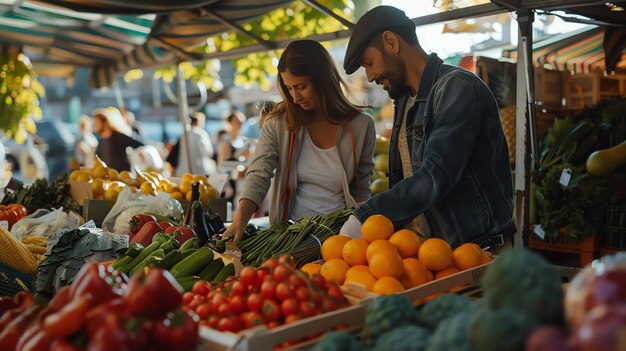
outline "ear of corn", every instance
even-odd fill
[[[16,239],[7,231],[4,228],[0,227],[0,263],[27,274],[31,274],[32,275],[36,273],[36,268],[38,263],[36,259],[26,246]]]

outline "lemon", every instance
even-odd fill
[[[190,194],[191,192],[191,186],[192,188],[191,182],[187,180],[183,180],[181,184],[180,185],[180,189],[182,193],[186,194]]]
[[[108,187],[108,185],[104,180],[100,178],[97,178],[93,180],[92,185],[92,192],[94,196],[100,196],[104,195],[105,191]]]
[[[76,181],[83,182],[91,182],[92,180],[91,176],[87,173],[86,172],[82,172],[77,176]]]
[[[119,180],[121,180],[123,181],[127,179],[132,179],[132,176],[130,172],[126,171],[123,171],[119,173]]]
[[[81,171],[75,171],[71,172],[71,173],[69,177],[69,180],[77,180],[77,177],[83,172]]]
[[[117,199],[119,192],[116,187],[109,187],[104,193],[104,199],[108,201],[109,201],[110,204],[113,205]]]
[[[162,175],[157,172],[153,171],[149,171],[150,175],[157,180],[158,180],[159,183],[163,181],[165,179]]]
[[[198,182],[202,184],[208,184],[208,182],[206,176],[200,175],[193,177],[192,181],[190,182],[193,184],[198,183]]]
[[[135,186],[136,182],[134,179],[130,178],[126,178],[125,180],[123,177],[121,181],[128,186]]]
[[[184,197],[184,196],[181,192],[177,191],[173,191],[175,192],[170,193],[170,196],[175,199],[179,201],[182,201]]]
[[[119,173],[114,169],[113,168],[109,168],[108,171],[108,180],[111,181],[117,181],[120,177]]]
[[[219,194],[218,190],[213,187],[209,185],[208,189],[207,190],[208,198],[213,199],[219,198],[220,196],[220,192]]]
[[[181,178],[182,181],[186,181],[191,182],[193,180],[193,176],[192,175],[188,173],[184,173]]]
[[[190,191],[186,193],[185,196],[185,200],[187,201],[191,201],[192,196],[192,192]]]
[[[108,169],[97,165],[93,167],[91,171],[91,174],[93,178],[104,178],[108,177]]]
[[[142,194],[147,195],[156,195],[156,186],[150,181],[146,181],[140,185],[140,190]]]
[[[161,183],[161,184],[163,191],[164,191],[171,194],[171,193],[175,191],[176,187],[172,182],[166,179],[164,179]]]

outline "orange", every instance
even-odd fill
[[[354,271],[347,275],[343,285],[346,286],[350,283],[354,283],[359,284],[365,286],[367,290],[371,292],[377,280],[368,272],[360,271]]]
[[[323,264],[321,268],[320,273],[327,281],[332,281],[341,284],[344,282],[346,273],[350,266],[344,261],[340,259],[331,259]]]
[[[322,267],[322,265],[315,263],[308,263],[306,264],[299,269],[304,272],[309,276],[312,276],[319,273]]]
[[[404,266],[405,273],[402,278],[402,282],[406,289],[415,287],[426,283],[432,280],[431,275],[427,268],[418,260],[414,258],[407,258],[402,260],[403,268]]]
[[[387,276],[394,277],[400,279],[404,274],[404,268],[400,256],[392,252],[384,251],[374,255],[371,259],[369,263],[369,267],[370,271],[375,277],[379,279]]]
[[[459,245],[453,252],[453,260],[454,266],[460,270],[464,270],[472,268],[481,265],[482,261],[482,251],[477,245],[469,243]]]
[[[395,247],[387,240],[376,240],[372,242],[371,242],[368,247],[366,253],[366,257],[368,262],[370,261],[373,255],[380,252],[387,251],[392,252],[397,254],[398,253]]]
[[[350,276],[352,273],[357,272],[366,272],[371,274],[368,267],[364,265],[357,265],[350,267],[348,271],[346,273],[346,277]]]
[[[460,272],[460,270],[454,267],[449,267],[445,269],[437,272],[436,271],[435,278],[436,279],[440,279]]]
[[[352,239],[348,236],[340,235],[336,235],[329,238],[323,242],[321,249],[322,257],[327,261],[334,258],[342,259],[342,251],[345,244]]]
[[[373,215],[366,219],[361,228],[362,237],[368,242],[372,242],[376,240],[384,239],[388,239],[394,232],[394,226],[392,222],[386,217],[382,215]]]
[[[449,244],[444,240],[436,238],[431,238],[424,241],[419,248],[418,255],[419,260],[429,269],[435,271],[439,271],[449,267],[452,263],[452,250]]]
[[[443,278],[451,275],[460,272],[460,270],[454,267],[449,267],[445,269],[436,273],[436,279],[441,279]],[[453,287],[448,290],[448,292],[453,292],[465,287],[462,285],[460,286]]]
[[[387,276],[388,277],[383,277],[377,280],[373,286],[372,292],[376,294],[387,295],[391,295],[403,291],[404,287],[400,281],[395,278]]]
[[[389,239],[389,241],[396,249],[402,258],[416,258],[418,254],[419,249],[421,245],[421,241],[415,232],[407,229],[402,229],[393,234]]]
[[[350,266],[359,265],[367,265],[366,253],[369,243],[362,239],[350,239],[343,247],[342,254],[343,258]]]
[[[493,255],[490,253],[486,251],[482,251],[481,249],[482,261],[481,259],[481,264],[486,264],[492,261],[493,259]]]

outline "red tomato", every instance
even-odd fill
[[[210,291],[210,286],[208,282],[200,280],[201,281],[198,281],[193,285],[192,292],[197,295],[203,296],[207,296],[207,295]]]
[[[224,318],[220,319],[218,323],[217,324],[217,329],[220,331],[226,331],[235,332],[235,333],[240,330],[240,324],[238,318],[233,316],[233,317]]]
[[[2,221],[7,220],[6,215],[7,214],[3,211],[0,211],[0,221]]]
[[[229,303],[226,303],[219,305],[217,309],[218,314],[222,317],[225,317],[232,313],[231,312],[231,311]]]
[[[315,305],[319,305],[321,304],[323,300],[322,295],[319,291],[314,291],[312,294],[312,299]]]
[[[211,301],[211,306],[213,311],[219,311],[220,306],[225,305],[227,306],[228,304],[228,300],[222,295],[217,294]]]
[[[250,267],[246,267],[244,268],[243,268],[240,274],[240,282],[246,287],[254,286],[258,288],[259,282],[257,271],[254,268]]]
[[[295,291],[295,295],[298,300],[302,302],[307,302],[311,300],[311,294],[307,286],[299,286]]]
[[[292,257],[287,255],[282,255],[284,256],[279,257],[278,261],[282,264],[287,264],[293,268],[295,268],[295,261]]]
[[[342,304],[345,300],[345,297],[342,292],[339,286],[335,284],[329,284],[327,288],[327,293],[329,297],[334,299],[338,304]]]
[[[186,305],[190,304],[193,300],[195,296],[194,293],[190,292],[185,292],[183,295],[183,304]]]
[[[242,315],[242,319],[246,328],[250,328],[261,325],[265,324],[265,320],[264,317],[258,312],[254,311],[252,312],[247,312]]]
[[[310,279],[312,284],[322,289],[324,289],[326,286],[326,281],[324,277],[319,274],[314,274]]]
[[[257,270],[257,286],[260,286],[262,282],[266,281],[265,280],[265,277],[270,276],[270,272],[269,268],[261,268]]]
[[[266,299],[273,299],[276,295],[275,293],[277,284],[275,282],[271,281],[265,281],[261,286],[261,292],[262,296]]]
[[[327,312],[333,311],[337,309],[337,306],[335,302],[331,299],[325,299],[323,302],[324,311]]]
[[[299,301],[294,298],[287,298],[282,302],[281,307],[281,311],[284,316],[288,316],[299,313]]]
[[[254,294],[249,295],[246,302],[248,310],[251,311],[256,312],[260,312],[262,308],[263,300],[263,298],[261,294],[257,293],[252,293]]]
[[[6,216],[6,220],[8,221],[9,227],[10,228],[18,221],[19,217],[15,210],[9,210],[4,212]]]
[[[243,296],[237,295],[232,297],[231,297],[229,301],[229,306],[231,313],[237,315],[245,311],[246,307],[246,301],[245,301]]]
[[[245,296],[245,295],[247,291],[247,286],[245,285],[240,281],[235,281],[232,285],[230,293],[230,296]]]
[[[281,318],[280,308],[277,303],[271,300],[265,300],[263,304],[263,314],[267,321],[272,322],[277,321]]]
[[[289,324],[297,321],[301,319],[301,317],[295,314],[293,314],[288,316],[287,316],[285,320],[285,324]]]
[[[281,325],[277,322],[275,321],[271,321],[267,323],[268,330],[269,329],[273,329],[280,326]]]
[[[275,293],[278,300],[283,301],[289,298],[294,296],[294,292],[293,290],[288,284],[284,283],[279,283],[276,287],[276,291]]]
[[[307,285],[305,280],[300,276],[296,273],[292,273],[288,278],[288,282],[295,288],[300,287],[304,287]]]
[[[194,299],[189,303],[189,307],[193,310],[195,311],[195,309],[205,302],[205,298],[201,296],[197,295],[195,295]]]
[[[277,267],[279,263],[277,259],[275,258],[271,258],[269,259],[263,263],[261,267],[267,268],[271,271],[269,272],[273,271],[273,269]]]
[[[273,272],[273,277],[276,282],[282,282],[286,280],[289,276],[291,272],[287,267],[281,264],[276,267]]]
[[[195,309],[196,314],[197,314],[200,319],[204,319],[208,317],[212,311],[211,312],[211,307],[209,303],[203,303]]]
[[[215,315],[211,315],[210,317],[209,315],[208,322],[209,326],[214,329],[217,329],[218,325],[218,324],[221,319],[219,316]]]
[[[300,302],[300,310],[302,314],[305,318],[310,317],[316,315],[315,305],[312,303],[307,301],[304,301]]]

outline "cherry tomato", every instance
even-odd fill
[[[304,287],[306,286],[306,282],[302,277],[295,273],[292,273],[288,278],[288,282],[295,288],[300,287]]]
[[[287,298],[282,302],[281,307],[281,311],[284,316],[287,316],[299,313],[299,301],[294,298]]]
[[[284,283],[279,283],[276,287],[276,291],[275,293],[278,300],[283,301],[289,298],[294,296],[294,292],[293,290],[288,284]]]
[[[209,315],[208,322],[209,326],[214,329],[217,329],[218,325],[218,323],[221,319],[219,316],[215,315],[211,315],[210,317]]]
[[[275,294],[277,284],[275,282],[271,281],[265,281],[261,286],[261,292],[262,296],[266,299],[272,299],[276,296],[276,292]]]
[[[279,263],[277,259],[275,258],[271,258],[269,259],[263,263],[261,267],[266,268],[268,268],[271,273],[275,267],[276,268],[277,267]]]
[[[322,294],[318,291],[314,291],[312,294],[312,299],[314,303],[314,304],[319,305],[322,303],[323,299]]]
[[[236,332],[240,330],[240,324],[238,318],[233,316],[233,317],[221,318],[217,324],[217,328],[218,330],[223,332],[225,331]]]
[[[282,255],[284,256],[279,257],[278,261],[282,264],[287,264],[293,268],[295,268],[295,261],[292,257],[287,255]]]
[[[345,300],[345,297],[342,292],[339,286],[335,284],[329,284],[327,288],[327,293],[329,297],[335,300],[338,304],[342,304]]]
[[[310,317],[316,315],[316,313],[315,306],[310,302],[306,301],[302,301],[301,303],[300,301],[300,311],[305,318]]]
[[[263,303],[263,314],[267,321],[271,322],[276,321],[281,318],[280,308],[277,303],[271,300],[265,300]]]
[[[288,315],[285,320],[285,324],[289,324],[297,321],[301,319],[301,317],[296,314],[291,314],[293,315]]]
[[[295,291],[295,295],[298,300],[302,302],[307,302],[311,300],[311,294],[307,286],[299,286]]]
[[[249,311],[260,312],[262,308],[263,302],[263,298],[261,294],[257,293],[253,293],[248,296],[246,303]]]
[[[197,314],[200,319],[204,319],[208,317],[212,311],[211,310],[211,305],[208,303],[203,303],[195,309],[195,313]]]
[[[205,298],[201,296],[197,295],[195,295],[194,299],[189,303],[189,307],[193,310],[195,311],[196,308],[202,304],[205,303]]]
[[[324,277],[319,274],[314,274],[310,279],[312,284],[322,289],[324,289],[326,286],[326,281]]]
[[[200,280],[201,281],[198,281],[193,285],[192,292],[197,295],[206,296],[210,291],[210,286],[208,282]]]
[[[284,281],[288,278],[291,273],[291,272],[286,266],[281,264],[276,267],[273,272],[273,277],[275,281],[279,283]]]
[[[185,292],[183,295],[183,304],[186,305],[190,304],[193,300],[195,296],[194,293],[190,292]]]
[[[255,286],[256,288],[259,284],[258,276],[257,272],[254,268],[250,267],[247,267],[243,268],[240,274],[240,282],[246,287]]]
[[[230,313],[231,315],[231,311],[229,303],[225,303],[218,306],[217,313],[222,317],[227,317]]]
[[[245,296],[245,295],[247,291],[247,286],[245,285],[240,281],[235,281],[232,285],[230,293],[230,296]]]
[[[331,299],[325,299],[323,302],[324,311],[327,312],[333,311],[337,309],[337,306],[335,302]]]
[[[244,324],[246,328],[250,328],[261,325],[265,324],[265,320],[263,316],[258,312],[257,311],[253,311],[251,312],[247,312],[242,315],[242,319]]]
[[[246,301],[245,301],[243,296],[238,295],[231,297],[229,300],[229,306],[231,313],[237,315],[243,312],[246,308]]]
[[[266,277],[269,276],[271,276],[269,268],[259,268],[257,271],[257,286],[260,286],[262,282],[264,282]]]

